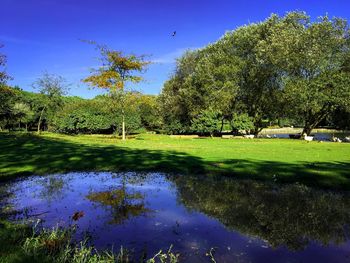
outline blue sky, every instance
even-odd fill
[[[215,41],[227,31],[248,23],[262,21],[272,13],[283,15],[288,11],[298,10],[305,11],[314,18],[327,13],[330,17],[339,16],[350,20],[350,2],[346,0],[341,1],[333,0],[254,0],[239,1],[234,0],[122,0],[0,0],[1,11],[0,22],[0,42],[6,46],[0,50],[8,56],[7,72],[15,79],[9,84],[19,86],[25,90],[32,90],[31,84],[45,71],[63,76],[72,84],[70,94],[90,98],[100,93],[98,89],[90,89],[79,81],[89,75],[89,68],[98,66],[98,54],[91,45],[83,43],[78,39],[94,40],[102,44],[106,44],[112,48],[129,53],[150,55],[151,60],[155,62],[144,75],[146,81],[136,87],[146,94],[159,94],[164,82],[170,75],[174,68],[175,58],[179,56],[187,49],[199,48]],[[178,31],[175,37],[170,36],[174,30]]]

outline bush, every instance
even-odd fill
[[[245,133],[250,133],[251,130],[255,128],[254,127],[253,118],[249,117],[248,114],[244,113],[245,114],[238,114],[234,113],[232,117],[231,124],[232,130],[236,133],[237,133],[241,130],[243,130],[247,132]]]
[[[192,120],[192,124],[191,128],[196,132],[203,134],[209,133],[211,137],[212,136],[216,133],[220,132],[222,124],[222,122],[220,118],[220,113],[217,111],[210,109],[206,110],[203,110],[197,117]]]

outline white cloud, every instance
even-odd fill
[[[0,35],[0,42],[5,42],[17,44],[32,45],[45,45],[44,43],[37,41],[30,40],[26,39],[12,37],[4,35]]]
[[[189,47],[185,48],[180,48],[175,50],[175,51],[164,54],[152,60],[153,63],[160,64],[171,64],[175,63],[177,58],[178,58],[187,51],[190,50],[198,49],[198,47]]]

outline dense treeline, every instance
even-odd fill
[[[58,112],[53,122],[54,122],[55,131],[67,133],[110,133],[117,132],[119,135],[122,131],[121,122],[122,116],[122,107],[121,103],[110,98],[110,96],[104,95],[90,100],[83,100],[79,98],[71,98],[69,102],[67,102],[64,108]],[[124,112],[126,124],[126,133],[128,134],[142,130],[155,130],[160,129],[160,123],[156,117],[158,112],[155,96],[145,95],[133,92],[126,95],[124,105],[126,105]]]
[[[47,130],[66,133],[120,133],[122,129],[121,123],[126,123],[126,131],[130,133],[143,129],[161,131],[169,133],[194,133],[212,135],[228,132],[238,133],[243,131],[256,135],[265,127],[273,125],[303,127],[303,134],[309,135],[316,126],[328,126],[341,129],[350,129],[350,30],[346,21],[338,18],[321,17],[313,21],[303,12],[292,12],[283,17],[272,15],[266,20],[260,23],[245,25],[227,33],[218,41],[200,49],[187,52],[177,60],[176,69],[159,96],[150,96],[130,91],[124,91],[124,82],[139,82],[142,78],[131,73],[135,71],[142,71],[147,62],[134,56],[122,56],[122,53],[99,46],[106,63],[85,80],[98,87],[110,90],[109,94],[88,100],[75,97],[66,97],[67,86],[63,78],[46,73],[33,84],[38,93],[27,92],[6,86],[6,81],[10,78],[5,71],[0,71],[0,129]],[[0,54],[0,68],[6,65],[6,57]]]
[[[217,133],[225,129],[225,124],[229,124],[232,130],[245,130],[256,135],[268,124],[288,119],[294,124],[302,126],[304,134],[310,134],[311,130],[327,120],[335,126],[349,127],[350,85],[350,45],[349,28],[347,22],[339,18],[320,17],[313,23],[305,13],[292,12],[283,17],[273,15],[261,23],[246,25],[225,34],[220,40],[201,49],[188,52],[178,60],[175,72],[171,78],[166,82],[160,98],[165,125],[174,132],[190,132]]]
[[[72,134],[83,133],[121,133],[121,103],[116,102],[107,95],[101,95],[91,99],[84,99],[77,97],[70,97],[60,96],[55,99],[55,103],[47,103],[48,99],[48,95],[37,93],[23,91],[18,88],[13,88],[3,85],[0,89],[1,98],[0,119],[0,128],[12,130],[26,130],[33,131],[38,129],[39,122],[41,122],[40,130],[45,130]],[[126,103],[127,107],[125,111],[127,126],[127,133],[133,133],[141,129],[154,130],[160,129],[161,124],[158,118],[158,108],[155,96],[148,95],[144,95],[135,92],[131,92],[126,95]]]

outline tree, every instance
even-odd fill
[[[6,85],[6,81],[10,79],[10,77],[6,74],[5,70],[0,71],[0,131],[2,128],[2,126],[4,122],[8,121],[11,111],[11,102],[15,94],[12,89],[8,88]],[[6,56],[0,53],[0,68],[1,68],[6,66]],[[2,46],[4,45],[0,44],[0,48],[4,47]]]
[[[214,134],[219,132],[221,128],[221,113],[212,109],[206,109],[208,110],[203,110],[197,117],[192,120],[192,125],[191,127],[194,131],[202,133],[202,134],[209,133],[212,138]]]
[[[4,127],[8,126],[9,122],[12,117],[12,109],[17,96],[16,91],[11,88],[7,86],[3,85],[0,84],[0,131]]]
[[[286,111],[291,117],[301,120],[304,124],[302,134],[309,135],[316,126],[336,109],[340,107],[349,108],[350,104],[350,73],[349,68],[350,46],[349,27],[345,20],[338,18],[330,19],[326,16],[318,18],[315,22],[311,22],[309,16],[302,12],[292,12],[281,18],[275,18],[279,21],[269,36],[268,40],[261,47],[269,57],[270,61],[279,69],[279,73],[282,77],[281,86]]]
[[[193,96],[188,94],[187,90],[190,88],[187,79],[190,75],[194,73],[198,58],[198,51],[187,51],[183,56],[176,61],[176,68],[172,77],[167,81],[165,83],[159,98],[160,106],[165,129],[170,133],[179,133],[188,131],[191,124],[191,117],[192,105],[195,106],[199,104],[199,100],[194,104],[190,102],[197,99]]]
[[[247,113],[253,120],[254,126],[253,133],[257,134],[263,129],[263,121],[267,119],[273,119],[277,116],[280,96],[277,67],[262,54],[261,43],[265,42],[276,23],[274,16],[261,23],[244,26],[226,34],[216,42],[202,49],[186,53],[179,61],[174,75],[165,85],[161,95],[165,108],[175,110],[180,107],[182,114],[182,118],[176,117],[183,124],[204,109],[211,108],[222,112],[222,125],[225,120],[230,120],[234,112]]]
[[[160,99],[162,104],[164,121],[167,126],[171,123],[181,124],[184,129],[188,126],[192,119],[203,110],[210,108],[221,111],[223,120],[230,120],[234,112],[245,113],[252,119],[254,126],[252,132],[256,135],[264,128],[265,124],[281,117],[288,117],[304,124],[303,134],[310,134],[313,128],[332,114],[332,112],[340,107],[349,112],[350,106],[350,32],[347,22],[339,18],[330,19],[324,16],[313,22],[304,12],[292,12],[283,17],[273,14],[263,22],[247,25],[227,33],[216,42],[204,48],[186,53],[178,60],[174,74],[165,84]]]
[[[252,129],[254,129],[254,125],[253,118],[248,116],[248,114],[244,113],[245,114],[240,114],[234,113],[232,117],[232,119],[230,123],[232,128],[235,133],[237,133],[241,130],[243,130],[247,133],[249,134]]]
[[[144,95],[140,97],[140,99],[139,108],[142,126],[149,130],[156,130],[161,128],[163,124],[161,118],[161,114],[157,96],[151,95]]]
[[[340,107],[336,109],[328,119],[328,124],[329,124],[333,127],[344,130],[350,130],[350,111]]]
[[[22,102],[16,102],[13,107],[13,115],[17,120],[18,118],[19,126],[20,127],[21,127],[21,123],[24,123],[25,125],[26,131],[28,131],[28,121],[29,123],[32,119],[34,115],[34,113],[31,109],[29,105]]]
[[[62,104],[62,96],[66,94],[69,86],[66,81],[63,77],[45,72],[44,74],[33,83],[33,87],[39,91],[43,96],[43,105],[41,108],[38,122],[37,131],[39,134],[41,127],[42,119],[45,112],[49,111],[53,112],[57,110]]]
[[[101,133],[110,130],[113,124],[113,117],[111,113],[106,109],[107,100],[97,99],[86,100],[84,99],[73,99],[66,103],[64,107],[56,113],[54,120],[54,128],[56,131],[70,134],[85,133]]]
[[[136,72],[143,72],[149,63],[150,62],[144,60],[144,56],[126,55],[120,51],[112,50],[105,46],[95,44],[96,48],[100,51],[102,64],[99,68],[92,71],[90,76],[82,80],[83,82],[87,83],[91,86],[109,90],[110,96],[116,100],[120,99],[122,106],[121,110],[122,112],[122,139],[125,140],[125,105],[126,85],[128,82],[135,83],[142,81],[142,77],[135,75]]]
[[[185,132],[194,127],[191,123],[200,115],[209,108],[214,111],[221,112],[221,128],[223,125],[223,121],[232,114],[232,105],[234,104],[238,86],[238,77],[239,62],[235,56],[228,55],[225,49],[225,45],[220,42],[220,45],[215,43],[199,50],[187,51],[182,57],[177,60],[176,70],[170,80],[166,82],[160,96],[160,100],[164,122],[169,127],[179,130],[179,124]]]
[[[277,22],[276,17],[272,16],[261,23],[251,24],[239,28],[231,32],[226,33],[224,37],[219,42],[223,42],[227,50],[227,54],[231,56],[235,56],[240,62],[239,72],[238,93],[236,97],[236,103],[233,108],[235,112],[247,113],[253,121],[254,127],[252,131],[256,136],[264,127],[263,120],[270,120],[275,118],[278,112],[280,100],[279,91],[279,73],[277,68],[269,59],[264,49],[264,45],[268,40],[271,33]]]

